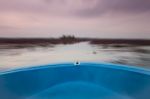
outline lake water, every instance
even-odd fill
[[[62,45],[64,44],[56,44],[58,45],[48,44],[40,45],[26,44],[22,45],[18,44],[4,44],[0,45],[0,71],[10,70],[12,69],[21,68],[39,65],[49,64],[54,63],[73,62],[79,61],[82,62],[104,62],[122,64],[137,66],[139,66],[145,68],[150,68],[150,46],[139,46],[124,44],[117,45],[115,44],[91,44],[88,42],[81,42],[81,43]]]

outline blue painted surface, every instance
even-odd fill
[[[82,63],[79,65],[75,65],[71,63],[67,63],[69,64],[62,64],[48,65],[36,67],[10,71],[6,72],[0,74],[0,99],[150,99],[150,71],[139,68],[127,66],[118,65],[103,63],[105,64],[95,63]]]

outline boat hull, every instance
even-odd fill
[[[150,99],[150,73],[149,71],[137,68],[133,68],[128,66],[123,66],[111,64],[88,63],[82,63],[78,65],[75,65],[71,63],[67,63],[69,64],[64,64],[48,65],[36,67],[17,70],[6,72],[1,74],[0,77],[0,95],[1,99]]]

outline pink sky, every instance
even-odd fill
[[[0,37],[56,37],[60,36],[64,34],[73,35],[81,37],[88,37],[111,38],[150,38],[150,0],[0,0]]]

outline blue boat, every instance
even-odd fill
[[[64,64],[58,64],[41,66],[29,68],[19,69],[1,73],[0,76],[0,99],[150,99],[150,71],[142,68],[128,66],[112,64],[102,63],[83,63],[77,64],[68,63]]]

